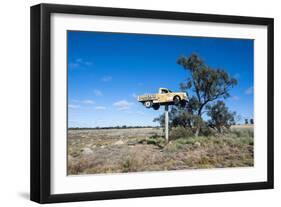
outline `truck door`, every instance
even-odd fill
[[[160,88],[159,95],[159,102],[163,103],[164,102],[169,102],[170,100],[171,93],[170,93],[168,89],[166,89],[162,88],[161,90]]]

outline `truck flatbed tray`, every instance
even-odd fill
[[[156,95],[154,94],[148,94],[140,96],[138,98],[139,102],[140,101],[155,100],[156,99]]]

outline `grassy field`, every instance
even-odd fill
[[[163,130],[155,128],[106,129],[78,130],[68,130],[68,175],[82,174],[111,173],[149,171],[178,170],[189,169],[215,168],[236,167],[246,167],[253,166],[254,162],[253,145],[254,147],[253,126],[249,125],[232,126],[231,132],[221,135],[202,137],[181,137],[166,143],[163,137]]]

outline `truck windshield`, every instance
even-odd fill
[[[162,89],[160,93],[164,94],[165,93],[171,93],[173,92],[167,89]]]

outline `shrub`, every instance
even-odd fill
[[[149,138],[155,139],[159,138],[159,135],[157,133],[153,133]]]
[[[147,144],[151,144],[156,145],[157,144],[157,140],[156,139],[152,139],[150,138],[148,139],[147,140]]]
[[[170,140],[173,140],[181,138],[185,138],[193,136],[193,133],[191,129],[190,128],[178,127],[174,127],[176,128],[172,128],[170,131],[170,135],[169,136]]]
[[[147,139],[146,140],[146,144],[150,144],[158,146],[159,148],[163,148],[164,147],[166,143],[164,138],[162,137],[155,137],[153,136]]]
[[[229,111],[228,107],[227,107],[223,101],[217,101],[215,104],[211,105],[207,105],[206,107],[208,111],[207,110],[207,115],[212,119],[208,120],[209,126],[217,130],[219,133],[223,133],[224,131],[224,129],[229,129],[231,125],[234,125],[235,123],[235,119],[236,113],[234,112]]]
[[[127,172],[132,171],[133,167],[133,161],[132,157],[128,156],[123,160],[122,165],[123,169],[122,170],[123,172]]]
[[[190,139],[193,139],[191,138],[180,138],[175,140],[171,142],[169,142],[171,143],[167,145],[167,150],[170,152],[176,152],[177,150],[185,148],[186,145],[188,144]]]
[[[200,134],[202,136],[212,136],[216,134],[216,131],[213,129],[209,127],[205,124],[201,127]]]

